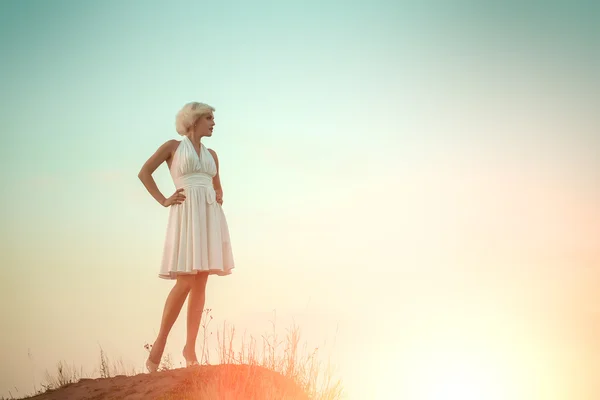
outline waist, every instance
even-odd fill
[[[191,174],[184,175],[174,179],[175,186],[178,188],[193,187],[206,187],[213,188],[212,176],[204,173],[193,173]]]

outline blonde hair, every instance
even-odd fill
[[[204,103],[195,102],[191,102],[184,105],[181,110],[177,114],[175,123],[177,132],[182,136],[186,135],[189,129],[195,122],[200,116],[216,111],[212,106]]]

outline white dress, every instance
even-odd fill
[[[187,136],[183,137],[174,154],[170,171],[176,189],[184,188],[185,200],[180,204],[171,205],[170,209],[159,277],[166,279],[176,279],[178,274],[193,274],[204,271],[217,275],[229,275],[234,267],[234,262],[227,222],[221,205],[216,202],[216,195],[212,181],[217,172],[216,164],[212,155],[202,143],[199,157],[191,141]]]

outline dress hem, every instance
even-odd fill
[[[226,270],[216,269],[196,269],[190,272],[184,271],[175,271],[168,273],[159,273],[158,276],[159,278],[167,280],[175,280],[178,276],[183,275],[196,275],[199,273],[204,273],[208,272],[209,275],[225,276],[232,275],[232,270],[236,267],[232,267]]]

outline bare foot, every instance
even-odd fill
[[[187,345],[185,345],[182,354],[186,361],[186,366],[188,367],[194,365],[199,365],[195,351],[193,348],[189,350],[188,349]]]
[[[166,345],[166,340],[162,339],[156,339],[156,340],[152,346],[148,359],[151,363],[156,364],[160,364],[161,359]]]

